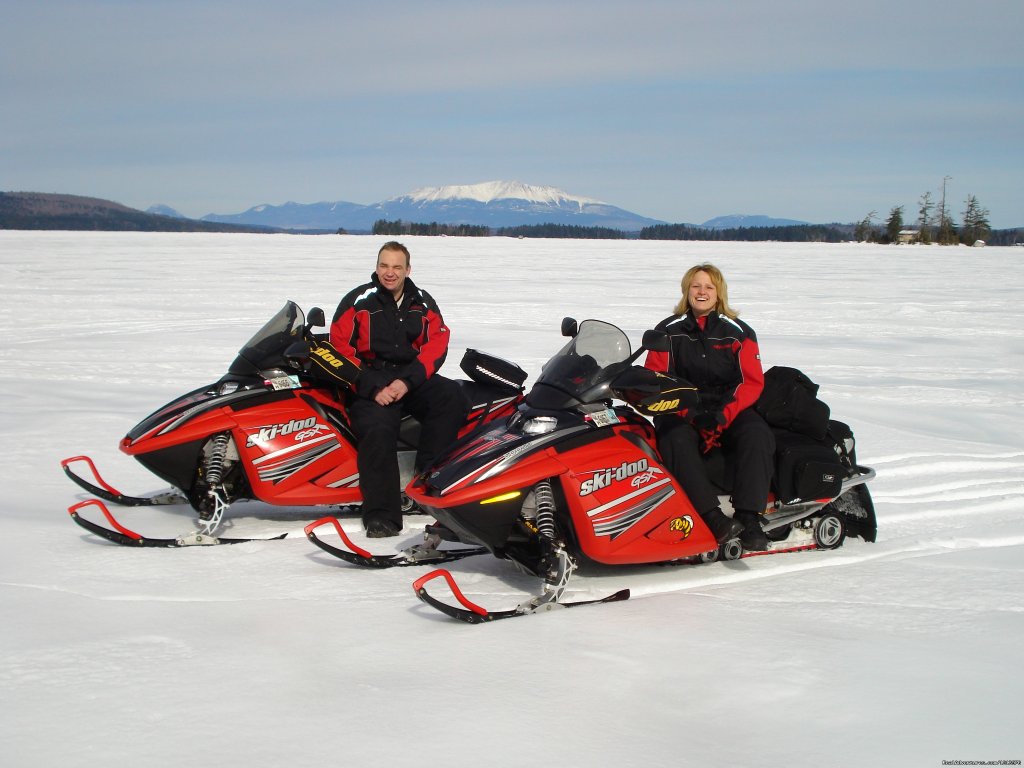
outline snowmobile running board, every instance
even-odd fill
[[[304,531],[309,540],[326,552],[347,562],[364,567],[381,568],[399,567],[448,562],[489,552],[485,547],[477,547],[460,549],[442,550],[426,545],[417,545],[395,555],[375,555],[355,545],[345,532],[338,519],[332,516],[327,516],[305,526]],[[326,543],[316,535],[315,529],[326,524],[331,524],[340,538],[349,549],[345,550]]]
[[[121,525],[99,499],[88,499],[69,507],[68,511],[74,521],[88,531],[117,544],[127,546],[158,548],[167,548],[234,544],[255,541],[270,541],[284,539],[288,533],[269,538],[221,538],[196,531],[173,538],[147,538]],[[78,512],[88,506],[97,506],[114,530],[107,528],[81,516]]]
[[[529,615],[558,609],[623,601],[630,597],[630,589],[624,589],[603,598],[575,601],[545,601],[544,596],[536,597],[512,609],[497,611],[490,611],[468,600],[459,588],[451,574],[446,569],[436,569],[413,582],[413,588],[420,600],[450,617],[472,624],[486,623],[497,620]],[[438,577],[443,577],[456,599],[463,607],[445,603],[431,596],[426,590],[426,583]]]
[[[93,495],[112,503],[124,506],[145,506],[168,505],[188,503],[188,499],[174,490],[149,497],[139,497],[126,495],[107,483],[100,475],[91,458],[85,455],[81,455],[62,459],[61,465],[66,475],[79,486]],[[80,461],[86,463],[94,479],[96,484],[85,479],[76,474],[71,470],[69,465]]]

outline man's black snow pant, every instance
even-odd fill
[[[403,416],[407,413],[415,417],[421,424],[415,467],[417,471],[427,467],[454,441],[466,417],[467,405],[461,389],[456,382],[435,374],[416,389],[407,393],[399,402],[383,407],[370,398],[354,397],[349,406],[349,416],[357,441],[357,462],[361,494],[363,498],[362,518],[365,525],[374,520],[390,521],[400,530],[402,525],[400,476],[397,454],[400,424]]]
[[[734,510],[761,513],[765,509],[774,472],[775,439],[771,429],[755,410],[749,408],[740,412],[722,435],[721,443],[733,468],[732,501]],[[666,467],[679,482],[697,512],[701,515],[719,506],[718,491],[709,478],[701,453],[701,439],[698,431],[682,418],[670,415],[655,418],[658,448]]]

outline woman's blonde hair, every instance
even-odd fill
[[[709,262],[691,267],[684,275],[681,282],[682,296],[674,311],[675,315],[683,315],[689,310],[688,297],[690,287],[698,272],[704,271],[710,278],[716,289],[717,297],[717,303],[715,309],[719,314],[735,319],[739,313],[730,307],[728,301],[728,289],[726,281],[721,271]]]

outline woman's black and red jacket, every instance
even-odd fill
[[[741,411],[753,405],[759,397],[764,387],[764,377],[756,336],[752,328],[742,321],[712,312],[699,320],[689,312],[681,316],[673,315],[658,324],[657,329],[666,331],[669,335],[671,349],[667,352],[648,351],[645,367],[656,371],[672,373],[690,381],[700,391],[702,407],[707,410],[720,412],[724,418],[723,428],[727,428]]]

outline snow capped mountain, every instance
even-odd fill
[[[530,185],[515,181],[493,181],[469,185],[451,185],[417,189],[405,196],[390,199],[394,201],[405,199],[416,202],[433,203],[448,200],[466,200],[487,204],[495,201],[510,200],[522,200],[532,203],[560,206],[564,203],[573,203],[581,207],[589,204],[606,205],[601,201],[592,198],[575,196],[553,187]]]
[[[288,229],[369,231],[378,220],[450,224],[463,224],[496,228],[543,224],[554,224],[609,228],[632,231],[664,222],[644,217],[592,198],[574,195],[550,186],[536,186],[514,181],[492,181],[476,184],[419,188],[410,193],[365,206],[348,202],[322,202],[308,205],[291,202],[278,206],[264,204],[255,206],[242,213],[226,215],[212,214],[202,217],[207,221],[277,227]]]
[[[638,231],[644,227],[662,222],[644,217],[595,199],[573,195],[553,187],[528,185],[520,182],[492,181],[471,185],[458,185],[424,188],[368,207],[378,219],[475,225],[495,228],[545,224],[553,224],[589,227],[605,227],[627,231]]]

